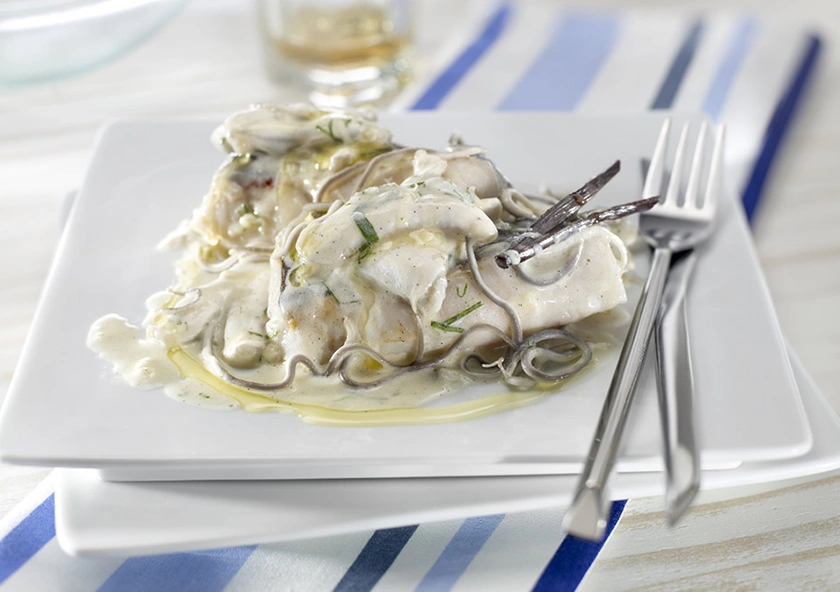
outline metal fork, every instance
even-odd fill
[[[675,154],[670,181],[665,195],[656,206],[640,215],[639,225],[640,235],[654,249],[650,271],[628,331],[605,401],[574,499],[563,520],[563,529],[577,537],[601,541],[605,530],[610,498],[606,493],[607,482],[614,466],[621,438],[660,303],[672,255],[695,246],[709,237],[716,204],[715,197],[720,191],[707,191],[703,202],[698,202],[707,129],[705,123],[701,128],[685,192],[681,186],[686,159],[689,128],[687,123],[682,130]],[[648,180],[661,180],[665,167],[665,156],[671,121],[666,121],[660,133],[648,173]],[[646,182],[643,195],[649,196],[653,186]],[[716,146],[722,145],[723,135],[719,132],[716,139]]]
[[[666,477],[665,514],[668,523],[673,526],[689,507],[699,490],[701,479],[700,451],[697,440],[694,413],[694,385],[685,301],[687,289],[697,258],[697,252],[692,247],[672,263],[663,296],[663,301],[657,318],[654,338],[657,364],[657,382],[664,447],[663,457]],[[711,157],[705,200],[713,203],[722,188],[723,172],[723,138],[725,131],[722,126]],[[659,194],[663,179],[647,175],[645,193]],[[698,146],[697,153],[702,156],[702,146]],[[701,141],[706,136],[701,131]],[[694,186],[693,191],[699,191],[699,187]]]

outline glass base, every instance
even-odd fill
[[[313,104],[334,107],[350,107],[365,104],[376,104],[383,103],[395,96],[410,80],[413,61],[410,56],[402,56],[394,62],[384,66],[376,66],[368,65],[344,68],[297,64],[286,60],[272,51],[267,57],[267,66],[270,77],[281,84],[291,84],[305,91]]]

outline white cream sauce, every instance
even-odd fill
[[[106,361],[112,364],[114,373],[131,386],[143,389],[156,388],[180,379],[179,373],[167,357],[167,348],[161,343],[144,339],[142,329],[131,324],[124,318],[115,314],[109,314],[94,322],[89,331],[87,338],[87,346]]]
[[[286,378],[289,360],[303,355],[321,369],[343,346],[363,344],[399,366],[432,359],[452,346],[464,329],[486,323],[510,332],[510,315],[490,298],[466,266],[466,240],[477,246],[492,242],[515,216],[533,216],[535,205],[511,188],[479,148],[468,147],[439,153],[408,149],[394,150],[389,133],[365,113],[345,113],[304,106],[285,108],[262,106],[231,116],[213,137],[231,155],[215,175],[208,195],[190,219],[165,240],[166,246],[184,250],[173,287],[150,298],[144,332],[118,315],[107,315],[92,325],[87,345],[113,366],[115,373],[133,387],[162,387],[174,399],[212,409],[291,410],[308,421],[344,425],[449,421],[518,406],[546,394],[502,392],[442,406],[422,406],[471,383],[452,360],[433,370],[409,372],[377,388],[353,389],[342,383],[337,375],[315,376],[299,363],[293,383],[272,393],[235,385],[219,377],[218,367],[248,383],[278,383]],[[558,282],[543,287],[526,283],[511,269],[500,269],[489,255],[477,262],[484,284],[516,310],[526,333],[576,322],[599,313],[605,317],[627,298],[622,277],[630,264],[619,224],[613,232],[603,225],[586,229],[565,244],[542,252],[521,267],[533,277],[550,276],[575,256],[580,256],[571,272]],[[354,372],[377,372],[380,364],[362,355],[354,359]],[[470,341],[471,348],[495,348],[498,338],[490,333]],[[389,150],[375,170],[365,163]]]
[[[239,402],[232,398],[217,391],[205,383],[195,378],[188,378],[174,381],[165,385],[164,392],[170,397],[178,401],[199,407],[216,410],[232,410],[241,408]]]

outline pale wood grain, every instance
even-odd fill
[[[580,591],[599,590],[840,590],[840,539],[837,535],[840,519],[836,501],[840,478],[838,474],[828,478],[805,481],[779,489],[746,496],[740,491],[729,492],[734,498],[705,501],[702,496],[698,504],[691,508],[677,528],[669,529],[664,526],[660,499],[630,500],[620,524],[605,547],[594,569],[587,577]]]

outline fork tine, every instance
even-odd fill
[[[692,163],[686,188],[684,206],[688,208],[696,208],[698,196],[700,192],[700,183],[703,170],[703,166],[705,155],[705,142],[707,134],[708,123],[704,121],[701,126],[699,131]]]
[[[718,198],[723,189],[724,155],[725,135],[726,129],[725,124],[721,124],[718,128],[715,139],[712,158],[709,175],[709,178],[703,203],[701,207],[703,213],[711,217],[714,213],[717,204]]]
[[[649,166],[642,194],[642,198],[647,198],[662,194],[662,183],[664,172],[666,154],[670,132],[671,119],[667,118],[663,123]]]
[[[683,173],[683,162],[685,158],[686,146],[690,123],[686,122],[683,126],[678,143],[668,187],[667,191],[664,198],[660,204],[667,204],[671,206],[678,206],[678,203]]]

